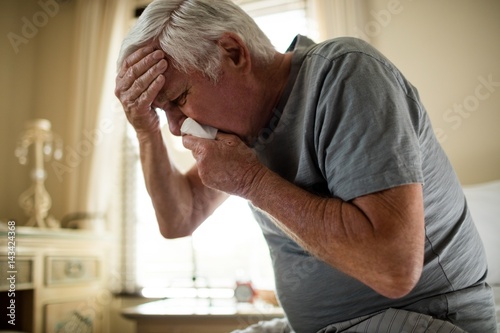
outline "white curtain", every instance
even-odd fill
[[[73,170],[65,176],[67,199],[67,213],[79,215],[106,215],[110,205],[111,190],[118,175],[119,155],[119,143],[122,139],[124,116],[115,110],[117,101],[113,94],[116,63],[120,45],[132,15],[130,0],[76,0],[75,38],[73,47],[75,51],[72,81],[72,103],[69,120],[72,136],[67,138],[66,145],[72,149],[65,149],[75,156],[66,156],[66,160],[72,161]]]
[[[365,26],[367,14],[367,0],[308,0],[309,17],[313,23],[313,30],[317,32],[316,41],[318,42],[335,37],[348,36],[357,37],[363,39],[370,43],[369,38],[363,31]]]

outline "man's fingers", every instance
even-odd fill
[[[136,107],[140,109],[145,108],[150,108],[153,102],[161,89],[163,85],[165,80],[163,75],[158,75],[160,76],[156,77],[146,90],[145,90],[135,99],[137,103]]]
[[[131,78],[131,79],[135,78],[131,86],[128,90],[131,98],[137,98],[145,91],[146,91],[157,78],[164,73],[167,68],[167,62],[164,58],[152,67],[149,68],[146,72],[137,77],[135,72]]]
[[[164,52],[160,50],[154,50],[153,47],[145,47],[136,51],[126,58],[118,75],[116,81],[115,94],[120,100],[126,112],[128,113],[134,110],[149,110],[156,97],[161,90],[165,82],[165,78],[164,74],[168,67],[168,63]]]
[[[151,46],[147,46],[137,50],[124,59],[123,63],[121,65],[118,75],[120,78],[124,77],[128,69],[133,66],[149,54],[153,52],[154,48]]]
[[[196,148],[199,141],[200,140],[204,140],[192,135],[183,135],[182,138],[182,142],[184,147],[189,150],[193,150]]]
[[[167,69],[168,65],[164,52],[160,50],[155,50],[151,53],[152,47],[149,53],[148,53],[141,49],[135,52],[125,59],[121,69],[117,76],[117,86],[119,86],[121,90],[128,90],[135,84],[136,80],[143,80],[146,84],[141,85],[143,88],[147,87],[156,77]]]

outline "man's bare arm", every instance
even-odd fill
[[[169,239],[189,235],[201,224],[227,196],[221,192],[208,188],[202,184],[195,167],[185,175],[181,174],[170,162],[167,150],[162,139],[158,116],[153,109],[153,102],[163,86],[165,80],[164,73],[168,65],[163,53],[150,47],[145,47],[138,50],[125,59],[116,78],[116,84],[115,93],[121,102],[128,120],[136,130],[140,147],[141,161],[147,189],[155,209],[161,234]]]
[[[166,238],[176,238],[190,235],[227,197],[225,193],[207,187],[200,181],[196,165],[184,175],[170,163],[166,148],[161,137],[140,140],[141,163],[147,189],[153,204],[159,225],[160,233]]]
[[[421,184],[405,185],[357,198],[348,203],[337,198],[324,198],[313,195],[289,183],[267,169],[260,179],[255,182],[247,197],[253,204],[273,217],[276,223],[308,251],[325,262],[364,283],[382,295],[391,298],[399,298],[410,292],[419,280],[423,266],[424,240],[424,223]]]
[[[335,198],[323,198],[310,193],[287,181],[264,166],[258,161],[254,153],[235,136],[219,133],[216,141],[211,142],[186,136],[183,140],[185,146],[192,150],[197,161],[201,178],[206,185],[248,199],[257,207],[271,216],[277,225],[313,255],[364,283],[382,295],[391,298],[401,297],[409,293],[419,280],[423,266],[424,238],[424,220],[422,190],[421,184],[410,184],[360,197],[348,202]]]

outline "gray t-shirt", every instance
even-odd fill
[[[454,302],[453,297],[432,297],[454,292],[483,282],[487,271],[486,259],[482,244],[467,208],[460,184],[446,156],[434,135],[429,119],[416,90],[386,58],[365,42],[351,38],[340,38],[317,44],[299,35],[290,48],[294,51],[290,77],[285,91],[267,128],[263,130],[254,148],[263,163],[284,178],[307,191],[326,197],[337,197],[347,201],[360,196],[409,183],[423,183],[425,214],[425,263],[420,282],[409,295],[397,300],[385,298],[357,280],[341,272],[310,255],[275,225],[266,213],[253,209],[268,243],[274,267],[278,297],[293,329],[299,333],[313,333],[330,324],[373,313],[390,307],[416,310],[435,316],[451,319]]]

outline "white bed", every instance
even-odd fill
[[[464,192],[473,217],[481,237],[484,243],[489,265],[489,270],[487,282],[494,288],[497,313],[497,329],[500,333],[500,238],[500,180],[491,182],[467,186],[464,186]]]

